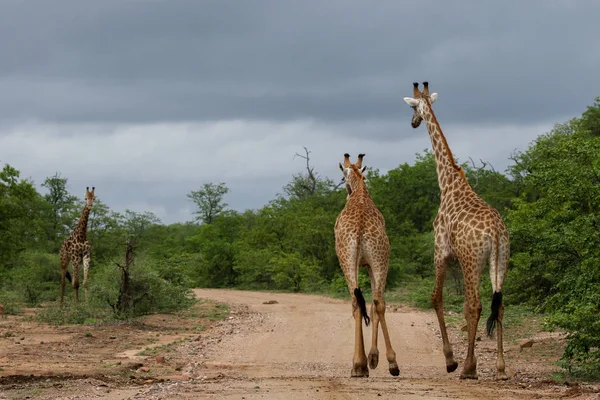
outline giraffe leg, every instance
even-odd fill
[[[377,368],[379,359],[378,340],[378,329],[380,320],[379,315],[376,310],[376,305],[374,301],[371,306],[372,335],[372,346],[369,353],[368,358],[368,364],[370,369],[374,369]]]
[[[476,371],[477,361],[474,353],[476,333],[479,320],[482,309],[479,296],[479,274],[471,273],[473,274],[464,274],[465,282],[465,293],[464,312],[467,323],[468,345],[467,355],[465,361],[460,377],[462,379],[479,379]],[[475,268],[469,269],[469,265],[462,268],[465,271],[476,271]]]
[[[385,314],[386,304],[382,294],[378,299],[374,300],[374,302],[377,314],[380,321],[386,347],[386,356],[389,366],[389,371],[392,376],[398,376],[400,372],[396,359],[396,354],[392,347],[388,329],[387,324],[385,318]]]
[[[88,276],[90,261],[90,255],[91,254],[87,253],[83,255],[83,284],[85,301],[87,302],[88,300],[88,293],[87,286]]]
[[[61,248],[60,260],[61,276],[61,297],[60,304],[63,305],[64,301],[64,297],[66,282],[66,277],[68,266],[68,259],[65,259],[64,253],[63,253]]]
[[[67,271],[65,267],[65,269],[61,268],[61,301],[60,299],[61,306],[64,302],[64,297],[66,282],[66,273]]]
[[[351,372],[351,377],[369,377],[369,371],[367,367],[367,358],[365,353],[364,342],[362,327],[363,318],[356,298],[353,294],[353,314],[355,321],[355,348],[353,360],[353,368]]]
[[[439,325],[443,343],[443,351],[446,361],[446,368],[448,373],[454,372],[457,369],[458,365],[454,358],[452,346],[449,341],[445,321],[443,299],[443,289],[448,258],[442,256],[442,250],[438,248],[437,243],[436,242],[435,255],[435,261],[436,273],[435,284],[432,299]]]
[[[78,303],[79,299],[79,292],[78,292],[80,284],[79,283],[79,270],[81,262],[81,260],[75,257],[71,260],[73,268],[72,283],[72,284],[73,289],[74,287],[76,300]]]
[[[505,371],[505,364],[503,354],[503,332],[502,323],[504,311],[504,305],[501,305],[499,311],[496,330],[497,334],[497,352],[498,350],[497,359],[497,374],[496,378],[499,380],[507,380],[508,377]]]

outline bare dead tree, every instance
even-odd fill
[[[121,264],[115,261],[112,262],[121,270],[121,279],[119,293],[116,304],[112,304],[109,300],[109,304],[115,313],[124,313],[130,310],[133,304],[132,297],[130,291],[130,269],[134,262],[135,238],[130,236],[125,244],[126,245],[125,258],[124,264]]]
[[[304,145],[303,147],[305,151],[305,156],[295,152],[294,159],[298,157],[302,158],[306,160],[306,165],[308,181],[300,182],[299,184],[306,192],[312,195],[316,192],[317,182],[317,178],[314,172],[314,167],[310,167],[310,151]]]
[[[469,159],[471,162],[471,169],[475,172],[474,177],[475,175],[475,182],[473,186],[471,187],[476,188],[478,186],[479,180],[481,173],[481,171],[488,170],[494,173],[494,176],[496,176],[497,172],[491,163],[480,158],[479,161],[482,165],[480,167],[476,166],[475,162],[474,161],[470,156]]]

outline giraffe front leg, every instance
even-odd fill
[[[79,270],[81,262],[81,260],[76,258],[71,261],[73,268],[72,283],[72,287],[74,288],[76,300],[78,303],[79,299],[79,295],[78,292],[80,284],[79,281]]]
[[[88,275],[90,263],[90,254],[88,253],[83,256],[83,280],[84,296],[86,303],[88,300],[88,291],[87,287]]]
[[[64,303],[64,297],[66,282],[66,269],[62,269],[61,267],[61,299],[60,301],[61,307]]]

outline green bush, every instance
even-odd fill
[[[112,310],[116,318],[129,318],[157,312],[166,312],[175,311],[189,307],[194,302],[193,295],[188,285],[189,281],[178,269],[177,265],[169,266],[167,261],[156,261],[141,258],[130,267],[129,293],[132,299],[130,311],[123,314],[116,308],[119,295],[121,276],[121,270],[113,265],[105,265],[100,267],[96,273],[94,281],[90,285],[90,302],[97,307]]]
[[[53,300],[60,294],[60,265],[58,255],[34,251],[26,251],[20,254],[17,262],[18,266],[10,271],[7,289],[16,293],[19,300],[32,307],[38,306],[41,302]]]

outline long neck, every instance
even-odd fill
[[[87,228],[89,216],[91,208],[91,206],[86,204],[83,210],[80,218],[77,224],[75,231],[76,235],[84,239],[87,238]]]
[[[443,195],[448,189],[457,185],[465,185],[470,187],[468,183],[461,167],[456,164],[454,158],[433,111],[429,103],[427,106],[429,110],[424,116],[431,141],[436,163],[439,187]]]
[[[363,179],[356,179],[359,181],[354,185],[354,188],[350,197],[350,199],[355,200],[363,199],[368,198],[370,199],[370,195],[367,189],[367,187]]]

